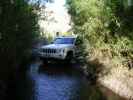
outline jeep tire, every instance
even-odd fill
[[[68,52],[65,60],[67,63],[70,63],[73,58],[73,53],[72,52]]]

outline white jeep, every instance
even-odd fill
[[[72,58],[74,58],[75,54],[76,45],[75,47],[76,37],[57,37],[51,44],[45,45],[40,48],[39,53],[40,58],[47,59],[45,60],[51,59],[55,59],[62,60],[71,61]]]

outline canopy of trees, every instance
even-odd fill
[[[33,7],[27,3],[29,2],[25,0],[0,0],[0,80],[4,80],[8,78],[16,69],[25,57],[29,56],[29,49],[31,48],[33,40],[38,36],[38,23],[37,16],[33,11]]]
[[[131,0],[67,0],[67,2],[70,15],[71,13],[73,24],[74,22],[73,28],[75,33],[80,35],[83,36],[84,39],[88,40],[90,45],[94,48],[101,49],[107,49],[111,51],[113,56],[123,56],[122,52],[124,51],[124,55],[128,56],[133,57],[132,51],[133,45],[133,14],[132,12],[133,8]]]

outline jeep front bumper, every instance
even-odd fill
[[[54,59],[65,60],[65,55],[56,53],[39,53],[39,57],[49,59]]]

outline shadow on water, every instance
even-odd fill
[[[49,75],[61,76],[64,75],[72,77],[75,76],[76,77],[81,76],[80,72],[76,69],[74,64],[70,64],[58,63],[51,63],[44,65],[40,66],[39,71],[39,73],[42,73],[46,75],[46,74]]]
[[[34,80],[32,80],[32,78],[27,75],[22,75],[18,76],[20,78],[18,79],[17,79],[16,83],[16,87],[15,100],[35,100],[33,99],[34,95],[33,96],[34,93],[34,89],[33,88],[35,84],[34,85]]]

